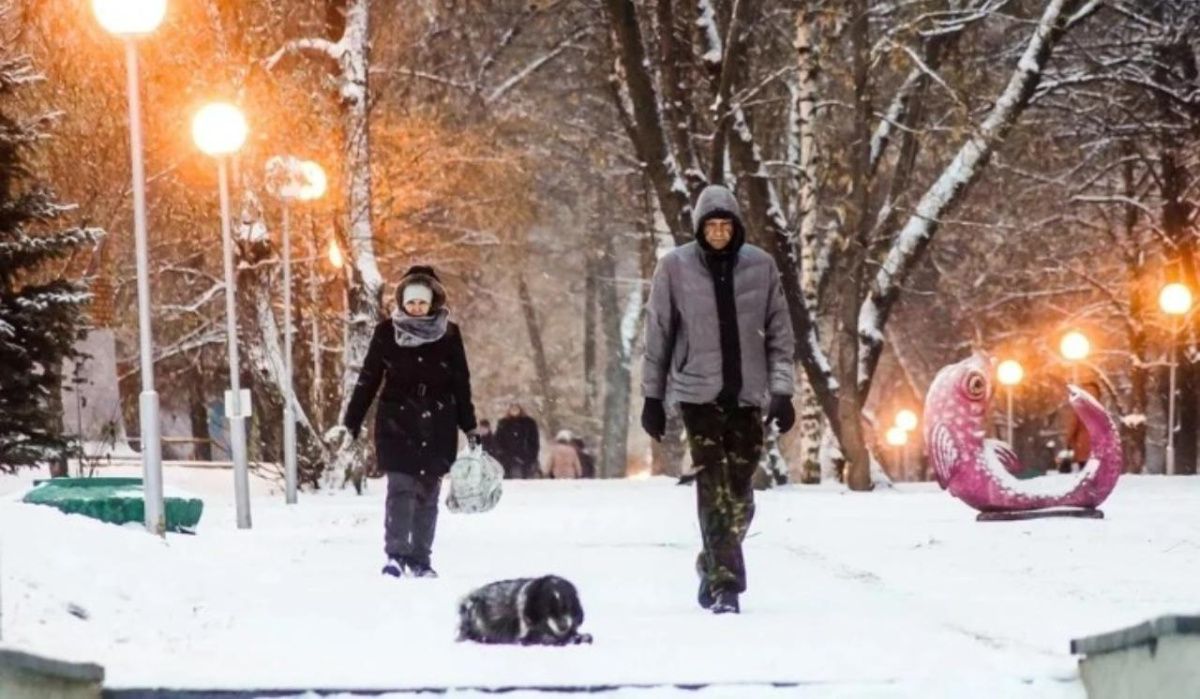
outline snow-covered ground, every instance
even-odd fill
[[[104,664],[110,687],[361,689],[631,686],[609,696],[722,698],[764,696],[879,697],[1084,697],[1068,640],[1170,613],[1197,613],[1200,602],[1200,478],[1126,477],[1105,506],[1105,520],[1056,519],[976,524],[973,512],[931,485],[902,485],[891,491],[852,495],[834,487],[790,487],[762,493],[746,550],[751,583],[740,616],[714,616],[696,607],[693,565],[698,539],[692,489],[666,480],[507,483],[503,501],[491,514],[441,516],[434,559],[440,580],[382,578],[382,482],[372,482],[369,493],[310,494],[289,508],[272,485],[256,480],[252,531],[236,530],[230,471],[167,470],[167,485],[204,496],[207,508],[198,533],[157,539],[134,527],[121,528],[14,502],[33,476],[0,477],[0,586],[4,645]],[[578,585],[595,645],[561,648],[488,647],[454,643],[457,598],[491,579],[549,573],[565,575]],[[652,685],[715,685],[701,692]]]

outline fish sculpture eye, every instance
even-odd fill
[[[976,371],[971,371],[964,377],[962,385],[965,395],[972,400],[982,400],[986,397],[987,383],[986,378],[980,373]]]

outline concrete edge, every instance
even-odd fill
[[[1200,616],[1169,615],[1157,618],[1137,625],[1114,631],[1072,640],[1070,644],[1071,653],[1077,655],[1088,655],[1115,652],[1155,642],[1161,637],[1177,635],[1200,635]]]
[[[0,648],[0,667],[11,668],[33,674],[68,680],[73,682],[96,683],[103,683],[105,672],[103,667],[98,664],[70,662],[53,659],[18,650]]]
[[[721,682],[605,683],[572,685],[556,684],[472,685],[404,687],[388,689],[317,688],[222,690],[147,688],[104,689],[102,699],[253,699],[344,696],[355,697],[374,697],[397,694],[430,695],[443,695],[467,692],[501,696],[518,691],[544,693],[548,695],[581,694],[601,695],[628,689],[657,689],[670,688],[689,691],[716,688],[752,690],[756,688],[789,689],[806,689],[835,687],[838,683],[819,680],[807,681],[743,681]],[[895,680],[882,679],[868,684],[882,688],[895,687]],[[1063,679],[1045,678],[1055,683],[1070,684],[1077,682],[1077,678]]]

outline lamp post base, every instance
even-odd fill
[[[236,416],[229,419],[231,442],[232,458],[234,466],[235,493],[237,524],[239,529],[251,529],[251,520],[249,490],[247,445],[244,417]]]
[[[298,476],[296,446],[296,428],[294,411],[289,406],[284,413],[285,417],[283,434],[284,440],[285,484],[285,504],[297,504],[298,499],[297,492],[297,484]]]
[[[145,506],[145,525],[148,531],[159,536],[164,536],[166,528],[163,494],[163,479],[161,457],[159,398],[156,391],[149,390],[141,392],[139,399],[144,498]]]

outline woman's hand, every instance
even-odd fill
[[[355,441],[357,435],[352,434],[348,428],[342,425],[338,425],[331,428],[325,433],[324,438],[327,445],[332,449],[339,451],[346,449]]]

